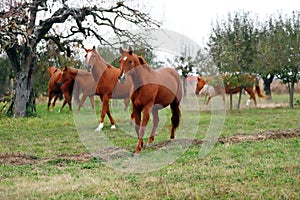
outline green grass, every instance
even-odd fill
[[[180,155],[176,161],[163,165],[156,170],[143,173],[135,173],[123,172],[107,166],[103,160],[91,157],[88,161],[82,162],[63,155],[75,155],[92,152],[99,147],[92,145],[107,145],[105,139],[109,139],[111,145],[118,146],[127,150],[131,158],[136,144],[136,137],[133,131],[134,127],[129,125],[129,112],[124,112],[122,102],[118,101],[112,109],[113,115],[116,120],[117,130],[111,131],[108,120],[105,120],[105,126],[102,133],[93,133],[98,124],[96,116],[89,111],[89,102],[79,116],[74,110],[74,116],[65,109],[62,113],[52,112],[47,113],[45,104],[38,104],[38,117],[32,118],[0,118],[0,156],[9,153],[21,153],[39,157],[34,163],[18,165],[4,164],[0,165],[0,199],[299,199],[300,171],[300,142],[299,138],[266,140],[233,144],[216,144],[210,153],[204,157],[199,154],[202,145],[191,145]],[[241,110],[227,111],[221,137],[227,137],[238,134],[252,134],[268,130],[282,130],[300,128],[300,111],[299,107],[292,109],[283,107],[274,109],[268,108],[263,109],[250,107]],[[203,139],[208,131],[212,116],[210,111],[201,104],[199,112],[194,110],[189,111],[187,107],[183,109],[183,120],[181,126],[177,132],[176,138],[194,138]],[[162,111],[160,125],[155,141],[155,145],[169,140],[169,111]],[[146,155],[156,151],[150,148],[142,150],[142,155],[135,160],[142,162]],[[156,161],[165,159],[163,151],[157,154]],[[142,163],[149,166],[154,163]]]

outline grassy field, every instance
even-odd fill
[[[216,143],[207,155],[201,154],[202,143],[187,143],[192,139],[199,141],[205,139],[212,123],[213,116],[211,108],[203,105],[204,98],[200,97],[198,106],[183,107],[183,118],[181,126],[177,133],[176,138],[181,149],[175,160],[151,170],[129,172],[118,167],[123,165],[122,159],[110,166],[99,150],[108,150],[112,151],[122,149],[120,157],[134,164],[140,164],[147,155],[154,155],[158,149],[164,149],[155,158],[157,162],[166,158],[162,154],[178,150],[177,147],[164,152],[169,136],[169,120],[170,114],[168,110],[160,112],[161,121],[154,147],[143,149],[141,157],[133,159],[132,153],[135,149],[136,139],[133,126],[129,125],[129,111],[124,111],[121,100],[114,104],[112,111],[117,123],[117,129],[112,131],[106,118],[104,130],[100,134],[93,131],[97,126],[97,115],[89,110],[89,102],[79,115],[77,112],[69,113],[66,108],[62,113],[57,113],[58,107],[52,112],[46,112],[46,105],[42,103],[38,105],[38,117],[32,118],[7,118],[0,115],[0,199],[300,199],[299,187],[300,183],[300,141],[299,137],[300,127],[300,106],[290,109],[283,106],[288,97],[275,96],[272,103],[279,106],[264,106],[265,108],[244,107],[241,111],[228,111],[218,120],[221,132],[215,135],[225,138],[251,136],[258,136],[251,141]],[[259,139],[263,134],[270,133],[279,133],[279,139]],[[140,166],[132,166],[134,170],[154,163],[145,163]],[[272,104],[264,100],[259,100],[259,105]],[[287,138],[288,133],[294,133],[293,137]],[[108,149],[111,145],[120,149]],[[242,103],[246,101],[243,96]],[[224,116],[225,122],[221,123]],[[296,98],[300,99],[299,94]]]

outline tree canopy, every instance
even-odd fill
[[[32,79],[39,68],[37,64],[39,57],[39,47],[43,42],[46,47],[47,42],[52,41],[61,52],[65,52],[68,57],[72,55],[72,46],[80,44],[88,37],[94,37],[102,44],[108,44],[112,45],[108,38],[113,37],[119,38],[118,43],[134,42],[142,40],[140,36],[135,36],[128,27],[130,25],[137,28],[146,29],[160,26],[160,23],[150,17],[149,13],[141,11],[133,5],[128,5],[123,0],[108,4],[103,2],[84,2],[88,5],[82,5],[82,2],[67,0],[58,1],[58,0],[10,0],[1,2],[0,15],[0,48],[6,52],[15,73],[16,81],[13,116],[27,116],[30,112],[34,112],[35,108],[33,101],[35,97]],[[106,34],[101,31],[106,29]]]
[[[299,54],[300,50],[300,12],[295,11],[290,15],[283,16],[280,13],[271,17],[264,22],[257,21],[257,17],[251,16],[248,12],[240,13],[235,13],[232,18],[232,14],[228,14],[228,19],[216,23],[213,28],[208,45],[210,53],[215,63],[221,72],[235,74],[247,73],[261,76],[264,81],[265,88],[270,89],[270,85],[274,77],[280,78],[288,85],[290,92],[290,107],[293,107],[293,100],[294,84],[298,82],[300,78],[300,58]],[[266,95],[271,95],[270,90]]]

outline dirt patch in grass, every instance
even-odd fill
[[[0,154],[0,165],[4,164],[15,165],[20,165],[33,164],[47,162],[59,163],[68,161],[81,162],[87,162],[93,157],[90,153],[72,154],[64,154],[53,157],[41,158],[32,155],[28,155],[24,153],[6,153],[4,154]],[[234,135],[230,137],[218,138],[218,142],[223,144],[232,143],[239,143],[253,141],[258,141],[272,139],[283,139],[296,138],[300,138],[300,128],[295,129],[279,130],[272,130],[246,135],[242,134]],[[171,142],[179,143],[183,145],[188,145],[192,144],[196,146],[208,141],[199,139],[187,140],[175,140]],[[160,142],[150,147],[156,149],[166,146],[171,141],[163,141],[165,142]],[[115,151],[110,151],[114,154],[115,154]]]
[[[89,161],[89,158],[90,160],[92,156],[88,153],[74,154],[65,154],[59,155],[54,157],[40,158],[36,156],[28,155],[24,153],[6,153],[4,154],[0,154],[0,165],[2,164],[19,165],[32,164],[44,162],[52,162],[59,161],[60,163],[66,161],[85,162]]]
[[[238,135],[234,135],[230,137],[224,138],[220,138],[219,137],[218,142],[223,143],[240,143],[250,141],[257,141],[271,139],[283,139],[300,137],[300,127],[299,129],[295,129],[279,130],[271,130],[253,134],[249,135],[242,135],[244,134]]]

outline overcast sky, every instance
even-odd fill
[[[164,21],[162,28],[168,29],[183,34],[197,42],[200,45],[207,41],[211,28],[211,23],[221,19],[227,19],[227,13],[235,11],[249,11],[254,14],[257,14],[260,19],[264,19],[277,12],[280,12],[284,14],[290,13],[294,10],[300,10],[300,5],[299,0],[252,0],[248,1],[240,0],[209,0],[205,1],[201,0],[143,0],[140,2],[145,2],[146,8],[150,10],[151,15],[155,18]]]

